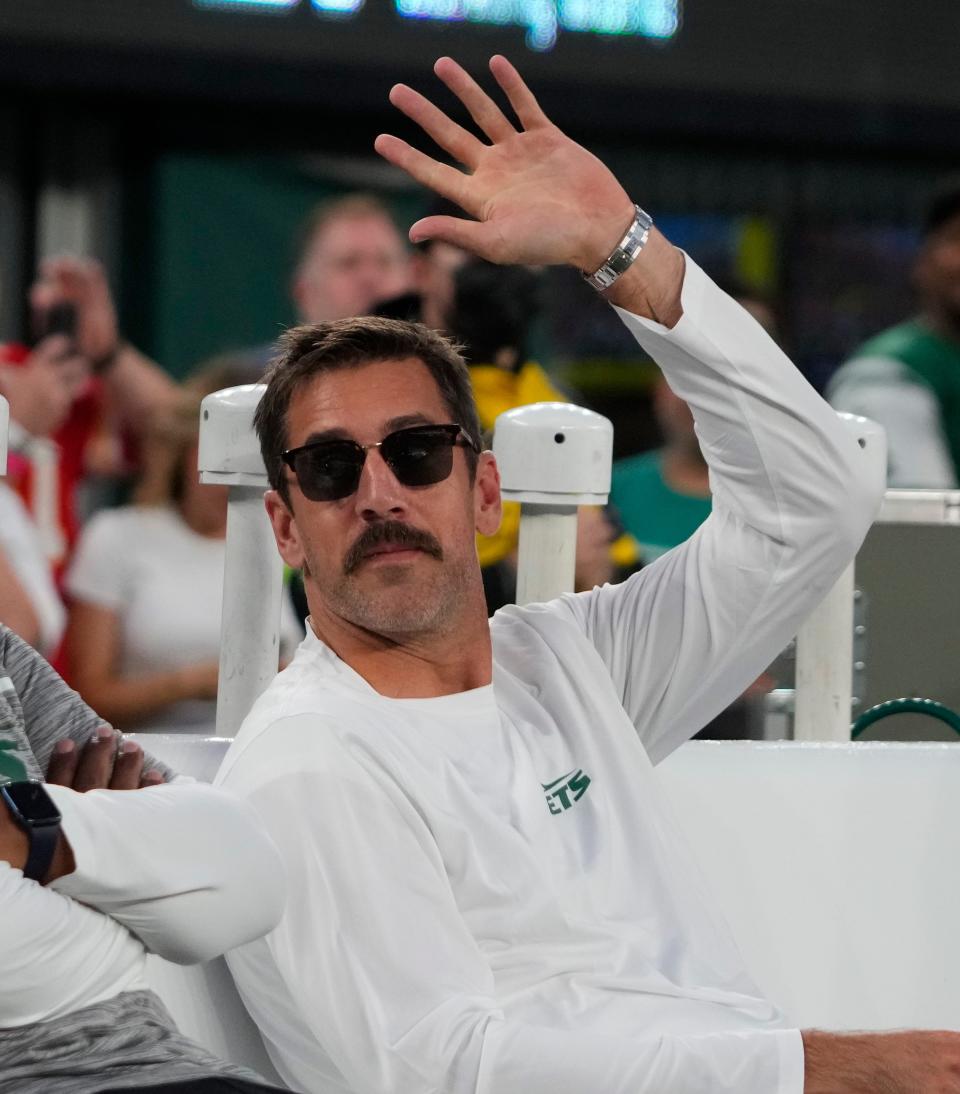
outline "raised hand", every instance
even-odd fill
[[[461,66],[448,57],[436,61],[436,74],[461,101],[490,144],[478,138],[409,86],[398,84],[391,90],[390,101],[424,130],[445,151],[467,168],[467,173],[433,159],[394,136],[382,135],[375,142],[376,151],[416,180],[460,205],[474,221],[438,216],[421,219],[409,230],[412,241],[437,238],[499,263],[570,264],[592,272],[605,260],[633,220],[633,202],[603,163],[552,124],[514,67],[501,55],[490,60],[490,69],[521,123],[519,129]]]
[[[449,58],[437,60],[435,72],[460,100],[489,143],[462,127],[418,92],[400,83],[391,90],[390,101],[424,130],[444,151],[464,165],[465,172],[432,158],[392,135],[380,135],[374,144],[378,153],[422,184],[461,206],[474,220],[432,215],[411,226],[410,240],[438,239],[500,264],[569,264],[591,274],[605,262],[634,220],[634,204],[606,165],[551,123],[514,67],[500,55],[490,59],[490,70],[517,115],[519,129],[461,66]],[[672,327],[683,314],[680,299],[684,273],[684,257],[653,228],[639,259],[605,294],[612,303]]]
[[[118,349],[117,316],[104,269],[98,261],[68,256],[59,256],[42,262],[39,276],[31,290],[31,306],[41,312],[65,300],[75,306],[77,313],[76,345],[80,352],[93,362],[104,361]]]

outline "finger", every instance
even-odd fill
[[[535,97],[511,62],[501,55],[495,55],[489,62],[490,69],[498,84],[507,96],[524,129],[529,130],[546,126],[551,124]]]
[[[144,758],[142,748],[136,742],[124,739],[117,754],[109,784],[109,789],[120,790],[131,790],[140,787]]]
[[[31,287],[29,293],[29,301],[31,309],[34,313],[43,313],[50,309],[60,298],[54,284],[49,279],[39,279]]]
[[[64,739],[57,742],[51,755],[46,774],[46,783],[71,787],[73,783],[79,758],[79,752],[74,742],[69,739]]]
[[[151,769],[143,774],[140,785],[143,788],[151,786],[162,785],[165,781],[163,773],[156,769]]]
[[[404,171],[421,184],[458,204],[470,214],[473,210],[468,189],[469,177],[452,167],[438,162],[415,149],[405,141],[391,135],[382,134],[374,141],[374,148],[384,158]]]
[[[107,284],[105,271],[102,265],[96,259],[76,259],[64,264],[61,274],[62,281],[69,295],[79,302],[83,301],[92,294],[104,290]]]
[[[499,233],[490,225],[474,221],[446,216],[430,216],[417,221],[411,228],[409,233],[410,241],[416,243],[427,239],[440,240],[494,262],[503,261],[498,255],[497,245],[500,241]]]
[[[447,56],[438,60],[434,67],[435,73],[464,104],[473,119],[483,132],[494,142],[504,140],[516,134],[516,130],[497,105],[466,71],[459,64]]]
[[[32,352],[32,356],[47,364],[54,364],[59,365],[76,355],[71,340],[64,334],[53,334],[45,337],[38,343]]]
[[[402,83],[392,87],[389,97],[392,104],[418,125],[443,149],[460,162],[472,168],[476,165],[485,147],[475,136],[453,121],[442,111],[422,95]]]
[[[116,749],[116,738],[112,729],[105,725],[100,727],[95,738],[84,746],[81,753],[73,786],[76,791],[85,792],[94,789],[108,788],[114,764]]]

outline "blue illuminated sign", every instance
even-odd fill
[[[639,36],[655,39],[669,39],[678,32],[680,20],[680,0],[394,0],[394,8],[400,17],[445,22],[467,22],[490,26],[520,26],[526,28],[526,42],[532,50],[549,50],[554,45],[560,30],[612,36]],[[193,0],[196,7],[209,8],[282,12],[298,6],[302,0]],[[345,16],[357,15],[366,0],[308,0],[314,10],[322,14]]]

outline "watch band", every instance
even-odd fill
[[[48,825],[31,825],[26,830],[29,841],[28,857],[23,869],[23,876],[41,883],[49,871],[60,833],[59,821]]]
[[[0,783],[0,808],[7,808],[12,819],[26,834],[28,841],[27,857],[22,871],[25,877],[40,882],[47,876],[56,850],[61,829],[61,816],[40,780],[29,780]]]
[[[648,241],[650,229],[654,223],[652,217],[639,206],[635,205],[635,218],[627,232],[606,261],[592,274],[583,273],[584,279],[597,291],[608,289],[634,262]]]

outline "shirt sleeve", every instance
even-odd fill
[[[224,778],[250,801],[278,841],[289,881],[288,903],[281,923],[264,941],[292,1007],[316,1045],[358,1094],[505,1094],[580,1094],[591,1089],[611,1094],[735,1094],[802,1094],[802,1048],[797,1030],[694,1036],[605,1036],[587,1031],[552,1029],[509,1018],[497,1004],[492,970],[457,907],[438,847],[417,808],[375,763],[352,753],[312,718],[298,716],[274,724],[267,735],[271,745],[254,743]],[[298,1088],[317,1089],[320,1079],[302,1035],[291,1036],[256,975],[262,960],[241,950],[227,954],[232,973],[288,1077]]]
[[[23,877],[22,872],[0,861],[0,967],[4,970],[0,985],[0,1028],[9,1028],[54,1018],[113,995],[134,983],[142,968],[142,947],[122,926],[63,895]]]
[[[663,758],[734,700],[776,656],[854,557],[878,509],[884,489],[882,470],[872,466],[855,438],[762,329],[740,306],[716,287],[688,257],[682,297],[683,315],[673,330],[621,311],[622,320],[662,369],[671,388],[691,405],[701,448],[709,466],[712,513],[691,538],[619,586],[607,586],[553,602],[548,609],[573,618],[599,652],[654,763]]]
[[[263,934],[276,923],[282,912],[285,891],[284,876],[277,850],[250,808],[230,794],[201,783],[178,782],[134,791],[99,790],[81,794],[60,786],[46,787],[63,817],[63,829],[76,859],[76,870],[51,884],[54,889],[105,913],[125,926],[151,951],[182,965],[207,960]]]
[[[108,510],[95,515],[85,527],[78,541],[75,553],[65,578],[65,588],[71,597],[107,609],[118,610],[128,598],[127,584],[128,576],[129,543],[124,542],[123,510]]]
[[[888,486],[898,488],[951,489],[957,488],[957,476],[946,439],[940,405],[933,391],[902,363],[890,358],[857,358],[841,368],[832,380],[828,393],[831,404],[838,410],[866,416],[882,425],[887,433],[888,455]]]

